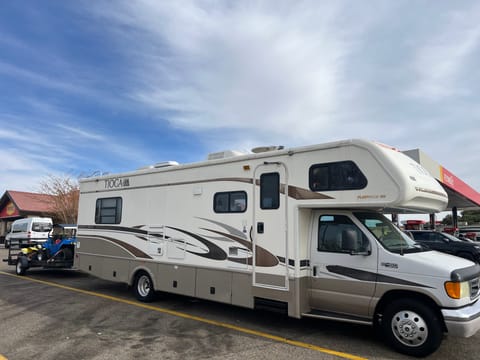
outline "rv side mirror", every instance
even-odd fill
[[[365,248],[369,247],[364,245],[357,231],[353,229],[342,230],[342,250],[349,253],[351,255],[360,255],[367,256],[371,254],[371,250]]]

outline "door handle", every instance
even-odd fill
[[[317,274],[317,266],[313,266],[313,276],[316,276]]]
[[[264,223],[262,222],[258,222],[257,225],[257,233],[259,234],[263,234],[264,232]]]

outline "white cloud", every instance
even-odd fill
[[[354,14],[344,15],[347,5],[340,2],[274,2],[252,2],[228,3],[189,1],[166,3],[144,1],[136,4],[127,3],[123,8],[96,8],[99,13],[113,21],[122,35],[122,43],[133,43],[131,58],[136,65],[133,69],[139,80],[132,93],[132,98],[155,109],[176,127],[197,131],[224,129],[255,129],[256,133],[270,130],[280,136],[295,136],[299,139],[308,138],[321,127],[330,127],[335,113],[342,109],[341,101],[355,90],[355,86],[346,86],[345,60],[356,46],[355,40],[368,26],[369,20],[348,22]],[[300,120],[303,126],[296,126]]]
[[[448,14],[448,21],[442,26],[442,31],[434,34],[421,45],[413,64],[414,70],[418,76],[418,80],[410,91],[412,95],[429,100],[441,100],[446,97],[458,95],[470,95],[470,89],[461,84],[459,76],[465,73],[465,64],[480,46],[480,25],[478,18],[480,7],[477,5],[470,9],[462,11],[454,11]]]

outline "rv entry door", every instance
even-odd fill
[[[265,162],[254,169],[254,183],[253,240],[253,285],[284,290],[288,290],[288,259],[287,236],[287,202],[288,176],[286,166],[280,162]],[[283,265],[280,269],[277,265]]]

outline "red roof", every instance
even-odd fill
[[[52,212],[53,208],[53,196],[45,194],[35,193],[16,191],[7,190],[2,199],[2,201],[6,194],[15,205],[20,212],[32,212],[45,213]]]

